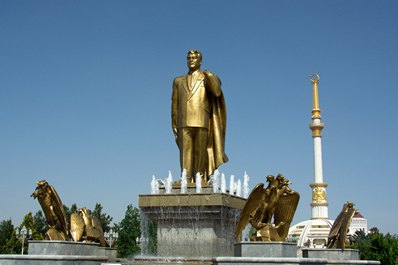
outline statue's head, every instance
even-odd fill
[[[200,51],[196,50],[189,50],[187,54],[187,65],[190,71],[192,72],[197,70],[201,68],[200,67],[202,62],[202,54]]]

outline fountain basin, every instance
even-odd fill
[[[239,216],[241,210],[244,206],[246,199],[228,194],[220,193],[190,193],[186,194],[161,194],[139,195],[139,205],[143,219],[146,219],[157,224],[157,252],[155,255],[161,257],[178,257],[203,259],[220,256],[234,256],[234,234],[235,224]]]

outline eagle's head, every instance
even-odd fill
[[[39,197],[44,194],[49,186],[49,185],[46,180],[40,180],[36,182],[37,185],[35,190],[31,195],[31,197],[35,198]]]

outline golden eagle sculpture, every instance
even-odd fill
[[[70,218],[70,233],[72,240],[78,242],[83,240],[83,234],[85,230],[85,225],[84,220],[82,216],[79,212],[72,212]]]
[[[62,202],[53,186],[50,186],[45,180],[41,180],[36,182],[37,186],[35,190],[31,196],[39,201],[40,205],[43,210],[46,220],[46,222],[49,228],[46,234],[49,240],[68,240],[68,229],[67,225],[65,211]]]
[[[93,216],[88,209],[84,208],[81,208],[77,211],[81,214],[84,221],[86,236],[85,234],[86,241],[93,242],[99,242],[100,246],[104,247],[106,246],[106,242],[104,237],[104,233],[102,229],[101,225],[97,217]]]
[[[327,248],[332,248],[343,249],[345,248],[345,244],[347,240],[347,235],[352,218],[356,212],[354,208],[354,204],[352,202],[349,202],[345,203],[342,210],[337,217],[333,224],[328,236]]]
[[[242,236],[242,232],[249,223],[256,230],[255,234],[250,237],[250,241],[285,241],[299,201],[299,194],[288,187],[291,182],[282,175],[278,173],[277,178],[269,174],[266,178],[268,184],[266,188],[264,188],[264,183],[257,184],[250,194],[242,211],[235,230],[235,238],[240,241]]]
[[[31,196],[38,199],[45,216],[47,224],[49,228],[46,234],[49,240],[77,241],[94,242],[99,242],[101,246],[106,246],[106,243],[101,225],[98,219],[90,213],[89,209],[83,208],[79,209],[78,212],[72,213],[70,217],[70,230],[69,232],[64,208],[60,198],[59,197],[53,186],[49,185],[45,180],[36,181],[37,187]]]

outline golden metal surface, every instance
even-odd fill
[[[193,193],[191,194],[159,194],[143,195],[139,195],[139,207],[162,207],[175,206],[179,207],[194,206],[219,206],[243,209],[246,202],[246,199],[239,197],[233,196],[229,194],[221,193],[205,193],[199,194]]]
[[[310,124],[310,128],[312,131],[312,137],[322,137],[322,129],[324,128],[324,124],[322,123],[318,123],[316,124],[312,123]]]
[[[101,247],[105,247],[106,243],[101,225],[98,219],[94,216],[92,216],[89,210],[85,208],[80,208],[78,211],[82,216],[84,220],[86,236],[85,239],[89,242],[99,242]]]
[[[66,215],[61,201],[55,189],[44,180],[41,180],[36,182],[37,186],[31,196],[38,199],[46,218],[46,222],[49,228],[46,234],[49,240],[79,241],[94,242],[99,242],[101,246],[106,246],[106,242],[104,236],[99,220],[94,216],[85,208],[78,209],[78,213],[72,213],[70,223],[70,233],[69,233],[66,219]]]
[[[31,197],[38,199],[39,202],[46,218],[46,222],[49,228],[46,234],[49,240],[68,240],[68,229],[66,220],[65,213],[62,202],[59,197],[55,189],[51,186],[44,180],[36,181],[37,186]]]
[[[342,211],[340,213],[337,217],[331,229],[328,237],[327,248],[333,248],[344,249],[347,244],[349,244],[347,237],[348,230],[350,226],[352,218],[356,211],[352,202],[347,202],[343,207]]]
[[[318,85],[320,78],[321,77],[317,74],[310,74],[309,77],[313,85],[313,102],[312,117],[313,119],[320,118],[321,118],[319,105],[318,92]]]
[[[316,182],[318,183],[311,183],[309,186],[312,188],[318,187],[322,187],[324,188],[328,187],[328,184],[324,182],[320,183]]]
[[[196,173],[200,173],[205,181],[208,181],[208,177],[222,164],[229,160],[224,151],[226,128],[226,110],[225,103],[221,87],[221,81],[215,74],[207,70],[202,71],[200,68],[202,61],[202,55],[200,51],[194,50],[190,50],[187,55],[187,65],[189,70],[188,74],[175,78],[173,82],[172,103],[171,113],[172,119],[172,128],[176,142],[180,151],[180,158],[181,172],[186,168],[187,174],[188,182],[194,182]]]
[[[77,242],[83,240],[83,234],[85,229],[85,225],[84,220],[81,214],[80,214],[76,212],[71,214],[70,221],[71,228],[70,229],[72,240]]]
[[[326,201],[326,191],[323,189],[319,187],[316,187],[312,192],[312,201],[319,202]]]
[[[260,183],[252,190],[242,211],[235,230],[235,238],[240,240],[243,229],[250,223],[255,230],[256,231],[250,239],[252,241],[285,241],[288,231],[299,201],[299,194],[288,187],[290,181],[280,174],[276,178],[271,175],[267,176],[268,187],[264,189],[264,183]],[[273,217],[274,223],[271,223]]]

